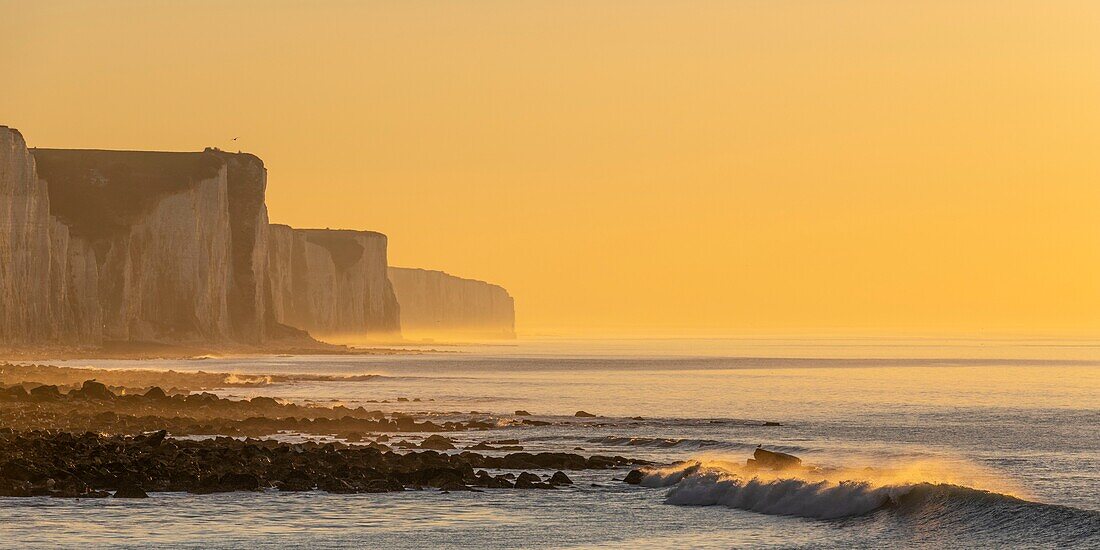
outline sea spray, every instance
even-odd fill
[[[972,494],[979,493],[1015,500],[1014,491],[1007,483],[995,481],[995,476],[981,468],[970,464],[932,461],[916,461],[896,464],[886,468],[828,468],[810,467],[771,471],[746,467],[723,456],[709,455],[704,458],[646,470],[640,484],[649,487],[670,487],[665,502],[677,505],[712,506],[716,505],[773,515],[786,515],[822,519],[830,519],[863,515],[888,505],[896,505],[916,487],[956,488]]]

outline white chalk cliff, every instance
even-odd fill
[[[324,339],[383,334],[396,335],[399,331],[399,307],[387,275],[387,240],[385,235],[368,231],[297,229],[282,225],[272,225],[269,232],[268,262],[272,313],[278,323],[306,330],[315,337]]]
[[[503,287],[481,281],[457,277],[441,271],[395,267],[391,267],[388,273],[401,308],[401,327],[404,334],[411,336],[444,336],[463,335],[475,338],[515,338],[514,300]]]
[[[413,333],[462,332],[484,337],[514,337],[513,300],[502,287],[425,270],[387,269],[387,236],[369,231],[301,229],[269,224],[265,200],[267,171],[259,157],[210,149],[199,152],[161,152],[28,149],[20,132],[0,125],[0,346],[10,348],[39,345],[74,345],[96,347],[111,343],[259,345],[282,339],[300,344],[312,342],[303,330],[316,338],[337,339],[373,335],[399,336],[402,327]]]
[[[100,345],[106,342],[212,343],[263,341],[265,324],[267,215],[264,203],[265,172],[259,159],[250,155],[233,155],[216,151],[185,153],[34,149],[28,151],[18,131],[2,127],[3,170],[0,174],[0,266],[0,343],[48,343]]]

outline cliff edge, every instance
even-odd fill
[[[400,315],[397,298],[387,276],[387,238],[383,234],[367,231],[312,229],[297,229],[284,225],[272,224],[269,231],[268,265],[272,315],[276,322],[308,331],[314,337],[326,340],[354,339],[358,337],[384,335],[397,336],[400,331]]]
[[[515,338],[515,323],[514,300],[503,287],[482,281],[462,278],[439,271],[412,268],[390,267],[388,273],[401,308],[401,329],[406,336],[463,336],[475,338]]]

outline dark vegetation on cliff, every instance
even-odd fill
[[[68,225],[73,235],[94,239],[108,237],[125,231],[162,197],[182,191],[200,181],[216,177],[224,162],[216,155],[206,152],[161,152],[51,149],[34,148],[30,150],[35,160],[39,177],[47,182],[50,202],[50,213]]]

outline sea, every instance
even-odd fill
[[[806,339],[536,339],[489,345],[419,345],[413,353],[392,355],[211,357],[177,360],[58,360],[55,365],[265,374],[347,376],[326,381],[306,376],[262,387],[229,387],[216,392],[229,397],[271,396],[288,401],[404,412],[440,420],[492,419],[496,429],[448,434],[460,448],[484,441],[517,440],[524,450],[616,455],[646,459],[662,465],[636,486],[621,482],[628,470],[568,472],[575,485],[557,490],[414,491],[353,495],[266,492],[201,495],[156,492],[147,500],[0,498],[0,547],[110,547],[615,548],[1100,548],[1100,342],[1046,339],[904,339],[839,337]],[[794,455],[816,468],[814,475],[747,475],[742,467],[758,446]],[[523,426],[521,419],[541,420],[549,425]],[[279,434],[283,440],[305,439],[299,434]]]

